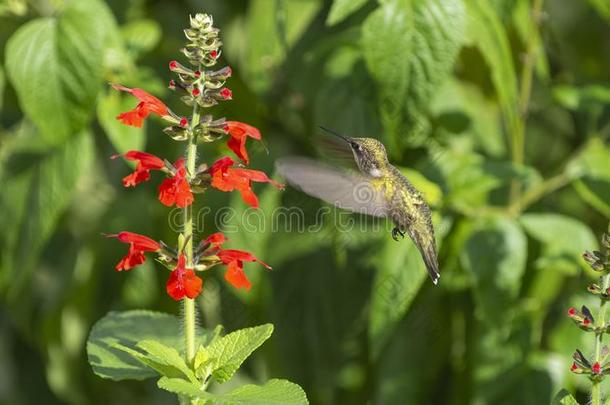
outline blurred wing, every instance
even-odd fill
[[[281,159],[276,162],[276,167],[279,173],[293,186],[314,197],[319,198],[338,207],[355,212],[381,217],[386,216],[387,210],[381,187],[375,187],[366,177],[341,171],[313,160],[302,158],[293,157]]]

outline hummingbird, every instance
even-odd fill
[[[324,127],[319,128],[334,135],[346,142],[353,155],[358,170],[352,172],[334,167],[311,159],[300,157],[291,157],[280,159],[276,162],[277,171],[293,186],[312,196],[349,211],[392,219],[394,226],[390,236],[397,241],[407,234],[419,250],[432,282],[436,285],[440,277],[435,238],[430,209],[422,195],[402,173],[389,162],[384,145],[376,139],[350,137]]]

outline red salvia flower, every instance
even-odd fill
[[[257,140],[261,140],[261,136],[260,131],[256,128],[247,124],[235,121],[227,121],[225,124],[225,130],[229,133],[230,137],[226,145],[245,163],[248,164],[249,160],[246,148],[246,142],[248,137]]]
[[[176,301],[186,297],[193,299],[199,295],[202,289],[203,280],[194,274],[196,273],[191,269],[186,269],[186,259],[183,253],[178,257],[178,262],[176,268],[171,273],[166,285],[166,290],[169,296],[176,300]]]
[[[131,89],[117,84],[113,84],[112,87],[117,90],[128,92],[141,101],[134,109],[117,116],[117,119],[130,126],[141,127],[144,119],[148,117],[149,114],[154,114],[161,117],[170,116],[169,108],[160,100],[142,89],[136,88]]]
[[[282,189],[283,185],[268,178],[266,174],[260,171],[248,169],[236,168],[231,167],[235,162],[229,157],[224,157],[215,162],[210,168],[209,172],[212,176],[212,180],[211,185],[216,189],[227,192],[235,190],[239,191],[245,203],[255,208],[258,208],[258,199],[252,190],[251,186],[251,182],[266,182],[271,184],[277,188]]]
[[[269,265],[258,259],[250,253],[243,251],[231,249],[225,249],[217,252],[216,254],[223,263],[227,265],[227,270],[225,274],[225,279],[236,288],[243,288],[250,291],[251,285],[244,272],[243,267],[243,261],[254,262],[258,262],[267,268],[272,269]]]
[[[144,252],[154,252],[158,251],[162,248],[159,243],[143,235],[129,232],[121,232],[117,234],[107,235],[109,237],[115,237],[124,243],[129,243],[130,245],[129,252],[115,267],[117,271],[128,270],[145,262]]]
[[[595,362],[592,367],[592,372],[595,374],[600,374],[601,372],[601,366],[599,362]]]
[[[163,160],[149,153],[138,151],[129,151],[123,155],[125,159],[138,162],[135,171],[131,174],[123,178],[123,185],[126,187],[132,187],[150,178],[150,170],[160,170],[166,166]],[[114,159],[122,155],[113,155],[111,158]]]
[[[579,367],[577,366],[575,362],[573,362],[571,367],[570,368],[571,371],[574,372],[577,370],[578,370]]]
[[[159,187],[159,201],[166,206],[170,206],[175,205],[179,207],[184,208],[192,204],[194,198],[188,181],[184,159],[180,158],[174,165],[176,169],[176,172],[173,177],[165,179]]]
[[[576,315],[576,309],[574,307],[570,307],[568,311],[568,316],[573,317]]]
[[[207,236],[209,237],[205,239],[204,243],[209,243],[211,248],[214,249],[219,247],[228,240],[226,238],[222,233],[218,232]]]
[[[243,261],[252,262],[258,262],[267,268],[272,269],[269,265],[255,257],[252,253],[233,249],[221,249],[221,245],[227,241],[225,236],[220,232],[209,235],[203,243],[210,244],[206,251],[206,255],[216,255],[223,264],[227,265],[227,270],[225,274],[225,279],[236,288],[243,288],[248,290],[252,287],[244,272],[243,267]]]

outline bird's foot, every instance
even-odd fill
[[[399,234],[404,240],[405,232],[401,231],[398,227],[395,227],[392,231],[392,237],[395,241],[399,241],[398,236]]]

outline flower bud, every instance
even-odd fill
[[[187,129],[180,126],[171,126],[163,129],[163,132],[167,134],[169,136],[174,140],[179,141],[184,141],[188,139],[188,133]]]
[[[593,270],[598,271],[603,271],[607,264],[607,257],[600,252],[596,251],[591,252],[587,250],[583,255],[584,260],[588,263]]]
[[[220,90],[216,92],[211,93],[215,98],[223,100],[231,100],[232,98],[232,91],[228,88],[225,87]]]
[[[594,374],[599,375],[601,372],[601,366],[599,362],[596,362],[592,365],[591,370],[593,373]]]

